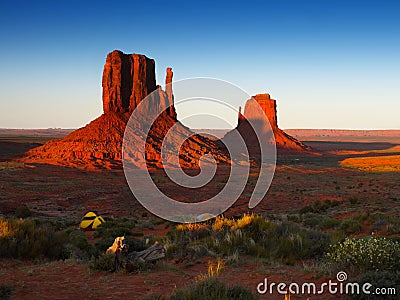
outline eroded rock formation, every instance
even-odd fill
[[[102,78],[103,96],[103,114],[84,127],[74,131],[62,139],[50,141],[39,147],[28,151],[21,160],[25,162],[64,165],[81,168],[120,168],[122,164],[122,148],[125,129],[131,114],[147,95],[150,99],[144,103],[140,110],[143,114],[164,111],[155,122],[147,137],[146,152],[146,157],[135,157],[134,160],[146,159],[150,167],[163,167],[161,160],[161,144],[168,130],[177,123],[179,131],[183,133],[191,133],[189,129],[185,127],[176,120],[172,82],[173,73],[171,68],[167,68],[165,92],[160,86],[156,85],[155,64],[154,60],[138,54],[125,54],[120,51],[116,50],[107,55]],[[206,153],[215,153],[217,161],[228,161],[228,157],[220,151],[216,143],[205,137],[196,135],[189,138],[179,150],[182,154],[180,160],[182,167],[193,168],[198,167],[198,159]],[[132,139],[141,138],[146,134],[139,128],[134,128]]]
[[[312,149],[305,145],[300,141],[287,134],[278,127],[277,118],[276,100],[272,99],[269,94],[257,94],[246,102],[243,114],[240,107],[239,112],[237,129],[245,140],[249,149],[257,147],[258,141],[248,121],[248,120],[257,121],[252,123],[263,127],[262,131],[265,132],[273,131],[278,152],[278,154],[285,154],[303,151],[308,151]],[[259,124],[258,120],[262,120],[261,114],[264,113],[271,125],[263,124],[264,120]],[[225,138],[229,137],[229,133],[224,137]]]
[[[103,94],[103,109],[104,113],[113,112],[119,113],[132,112],[145,97],[156,89],[155,70],[155,63],[153,59],[150,59],[143,55],[135,54],[125,54],[120,51],[116,50],[108,54],[104,68],[102,80]]]

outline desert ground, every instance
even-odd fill
[[[375,235],[398,239],[400,232],[400,140],[392,137],[385,141],[382,137],[361,141],[358,136],[342,139],[328,137],[302,141],[320,155],[290,155],[279,157],[275,175],[271,186],[264,200],[253,211],[247,208],[252,185],[251,180],[258,174],[250,174],[249,184],[234,206],[223,215],[227,218],[240,218],[244,213],[259,215],[274,222],[285,222],[330,235],[332,243],[348,237],[361,237]],[[321,257],[298,257],[269,258],[240,251],[232,257],[228,255],[194,254],[179,254],[171,250],[167,252],[166,258],[149,267],[128,274],[90,269],[87,260],[74,258],[52,260],[45,258],[25,259],[1,258],[0,282],[3,287],[3,295],[12,299],[72,299],[77,297],[91,299],[105,298],[148,299],[161,299],[199,280],[199,276],[206,275],[210,265],[220,260],[225,263],[217,278],[227,284],[244,286],[256,294],[256,285],[265,278],[277,282],[322,282],[335,277],[320,266]],[[17,162],[13,159],[20,154],[49,140],[61,136],[38,133],[34,135],[18,132],[0,135],[0,214],[5,218],[12,218],[19,206],[26,205],[32,213],[30,217],[55,224],[60,231],[75,230],[79,227],[80,220],[87,211],[94,211],[110,220],[117,222],[131,221],[131,233],[138,241],[157,240],[166,243],[167,234],[177,230],[177,224],[162,220],[148,213],[132,196],[122,170],[81,170],[67,167]],[[159,187],[178,198],[180,193],[160,175],[154,173],[153,178]],[[293,294],[291,299],[344,299],[344,296],[326,294],[320,295],[298,296]],[[83,232],[90,245],[95,245],[103,237],[95,232]],[[219,190],[224,181],[216,177],[209,189]],[[284,299],[283,295],[276,294],[270,295],[259,295],[260,299]],[[348,270],[355,281],[361,273]],[[199,192],[199,201],[205,195]]]

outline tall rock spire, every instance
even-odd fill
[[[167,95],[168,103],[170,106],[168,112],[169,115],[175,118],[176,118],[176,114],[174,106],[174,98],[172,85],[173,73],[172,68],[168,67],[166,70],[165,90]]]

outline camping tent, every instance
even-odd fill
[[[83,230],[94,230],[101,224],[105,222],[105,221],[102,216],[95,215],[97,214],[93,212],[89,212],[85,214],[85,215],[82,219],[80,224],[80,228]]]

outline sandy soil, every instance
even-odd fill
[[[235,204],[226,214],[233,215],[249,212],[272,214],[283,216],[297,211],[304,206],[319,200],[337,200],[342,204],[337,207],[328,209],[326,214],[334,218],[342,219],[364,212],[380,212],[400,217],[400,172],[371,172],[363,168],[359,169],[349,168],[343,162],[371,157],[377,160],[389,160],[398,149],[395,144],[387,143],[327,142],[309,142],[308,144],[323,154],[319,156],[288,156],[280,158],[270,190],[261,204],[251,211],[247,207],[251,189],[251,183]],[[36,216],[51,218],[65,218],[69,223],[78,225],[81,217],[87,210],[94,210],[103,215],[113,217],[124,217],[151,218],[151,214],[145,217],[146,211],[133,197],[121,170],[93,171],[84,171],[71,168],[34,164],[14,164],[10,159],[13,155],[23,152],[37,144],[25,142],[3,141],[0,145],[0,212],[7,215],[14,212],[19,205],[26,204]],[[87,266],[74,261],[39,263],[1,260],[0,283],[10,284],[14,289],[13,299],[69,299],[80,298],[95,299],[104,298],[109,299],[120,298],[135,299],[152,294],[170,295],[175,288],[184,286],[194,281],[198,275],[206,272],[208,257],[192,265],[182,262],[177,263],[171,260],[161,262],[155,269],[138,274],[90,272]],[[254,259],[248,257],[235,266],[226,266],[220,276],[221,280],[231,284],[241,284],[255,291],[257,284],[267,276],[271,281],[322,282],[327,278],[315,278],[313,274],[302,271],[301,261],[298,266],[265,265]],[[141,230],[144,235],[164,236],[168,229],[163,225]],[[217,178],[216,183],[198,194],[200,199],[208,193],[217,193],[223,185],[223,181]],[[179,199],[181,191],[175,190],[169,182],[158,180],[158,184],[171,195]],[[324,295],[319,297],[310,297],[310,299],[336,299],[332,296]],[[283,299],[281,295],[260,297],[262,299]],[[359,197],[358,204],[347,201],[352,197]],[[257,174],[251,174],[250,181],[255,180]],[[371,230],[369,226],[364,226],[365,233]],[[291,299],[302,299],[300,296]]]

